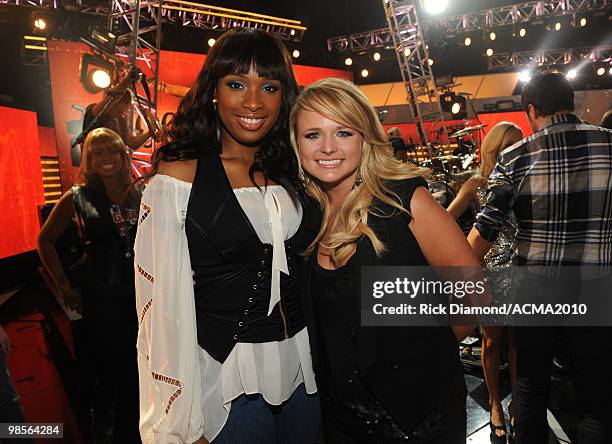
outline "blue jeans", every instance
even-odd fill
[[[217,437],[213,440],[212,444],[239,444],[243,443],[256,444],[312,444],[318,441],[320,431],[321,417],[319,395],[308,395],[305,390],[304,384],[300,384],[289,399],[280,406],[269,405],[260,394],[248,395],[242,395],[233,401],[226,424]]]

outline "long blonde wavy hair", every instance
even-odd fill
[[[503,121],[495,125],[486,136],[480,148],[481,157],[480,162],[480,176],[487,181],[495,166],[497,157],[499,153],[510,146],[512,141],[518,137],[519,140],[523,138],[523,134],[521,128],[511,122]]]
[[[328,251],[331,262],[337,267],[342,264],[354,251],[356,241],[363,235],[368,237],[378,255],[385,251],[385,246],[367,224],[369,213],[385,217],[392,214],[382,214],[373,204],[375,198],[393,207],[401,212],[409,212],[400,203],[400,198],[385,185],[385,180],[398,180],[427,175],[430,171],[405,164],[393,158],[392,150],[376,112],[364,94],[352,82],[334,78],[328,78],[314,83],[303,90],[296,100],[290,116],[290,138],[299,161],[299,142],[298,125],[299,115],[302,110],[315,112],[342,125],[359,132],[362,137],[362,154],[358,172],[363,182],[350,192],[336,211],[332,211],[329,199],[317,179],[307,173],[299,163],[300,176],[304,177],[307,193],[318,201],[323,210],[323,223],[317,236],[305,253],[310,254],[326,233],[330,233],[324,245]]]

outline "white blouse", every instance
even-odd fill
[[[158,173],[151,181],[143,193],[135,246],[136,298],[139,321],[139,330],[137,343],[140,386],[140,433],[144,444],[192,443],[204,435],[211,442],[224,426],[233,400],[243,394],[260,393],[269,404],[278,405],[287,400],[299,384],[304,383],[307,393],[311,394],[317,391],[311,360],[308,334],[305,328],[289,339],[265,343],[237,343],[223,364],[217,361],[198,345],[192,272],[184,226],[191,184]],[[262,243],[273,244],[272,285],[269,313],[280,299],[280,272],[288,274],[284,242],[296,232],[301,222],[301,210],[296,209],[286,191],[280,186],[269,186],[262,192],[256,188],[241,188],[233,191]]]

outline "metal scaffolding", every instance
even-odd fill
[[[612,8],[612,0],[539,0],[466,13],[461,15],[432,19],[422,23],[422,30],[426,32],[430,29],[436,28],[442,32],[453,33],[520,25],[537,20],[544,20],[562,16],[572,16],[576,18],[582,14],[597,12]],[[389,46],[391,39],[389,27],[360,33],[334,37],[327,39],[328,49],[343,52],[352,52]]]
[[[142,1],[140,7],[140,20],[146,22],[157,21],[158,11],[161,7],[161,15],[165,22],[178,24],[182,26],[221,31],[237,27],[259,28],[271,33],[284,40],[300,42],[307,28],[302,25],[301,21],[260,14],[181,0],[160,0],[158,1]],[[127,1],[121,0],[122,8],[115,4],[110,8],[106,5],[93,6],[85,4],[80,0],[72,2],[56,0],[0,0],[0,4],[8,5],[56,9],[68,8],[84,14],[102,15],[119,14],[134,9],[135,1]]]
[[[562,49],[554,49],[535,51],[510,52],[495,54],[488,58],[488,68],[491,70],[513,70],[517,68],[528,68],[542,66],[553,66],[584,61],[588,63],[612,59],[612,46],[605,47],[593,47]]]
[[[430,120],[432,132],[439,124],[438,135],[444,135],[448,142],[448,136],[446,124],[439,99],[438,91],[429,61],[429,57],[416,9],[415,0],[382,0],[389,28],[389,32],[396,54],[402,77],[407,93],[411,111],[416,124],[421,145],[426,146],[431,142],[440,142],[440,140],[432,140],[426,132],[424,122]]]

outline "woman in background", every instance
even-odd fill
[[[508,332],[508,356],[510,380],[512,389],[516,378],[516,351],[511,330],[507,328],[498,326],[483,326],[483,337],[481,353],[484,374],[489,394],[491,438],[491,443],[506,443],[506,429],[500,393],[499,382],[500,352],[504,331]],[[452,215],[457,219],[470,204],[479,208],[484,205],[488,179],[495,166],[497,157],[499,153],[522,139],[523,135],[519,127],[509,122],[500,122],[491,129],[485,138],[480,149],[481,155],[479,173],[466,181],[447,210]],[[485,267],[500,277],[508,273],[503,269],[512,267],[511,259],[517,227],[516,219],[511,216],[492,247],[484,258]],[[513,425],[512,404],[509,408],[511,429]],[[504,282],[498,281],[502,286]]]
[[[479,266],[465,238],[453,220],[430,195],[420,170],[398,161],[392,157],[391,149],[375,111],[361,91],[352,83],[337,79],[326,79],[309,86],[300,94],[292,111],[290,122],[292,142],[300,160],[308,193],[319,202],[324,212],[324,220],[318,235],[307,251],[310,255],[305,306],[318,385],[322,399],[325,440],[331,443],[465,443],[466,435],[465,384],[459,359],[457,338],[462,338],[473,328],[429,327],[362,327],[360,322],[361,268],[365,266]]]
[[[140,324],[138,343],[141,402],[141,435],[144,443],[271,443],[311,444],[318,441],[320,410],[298,284],[303,270],[303,252],[315,237],[320,221],[319,209],[309,207],[297,174],[297,162],[289,141],[287,120],[297,89],[289,55],[279,39],[258,29],[234,29],[223,34],[211,49],[196,82],[182,102],[167,132],[170,142],[157,152],[154,159],[155,174],[145,189],[136,243],[137,301]]]
[[[92,362],[81,371],[93,373],[94,389],[92,401],[94,443],[138,442],[138,406],[137,375],[135,346],[137,329],[135,311],[133,248],[141,192],[132,187],[128,149],[118,134],[107,128],[98,128],[91,131],[84,141],[79,171],[75,185],[61,197],[42,228],[38,240],[38,249],[41,260],[58,287],[67,306],[82,313],[89,342],[84,345]],[[75,223],[84,252],[82,263],[72,274],[63,268],[56,249],[56,243],[72,223]]]

